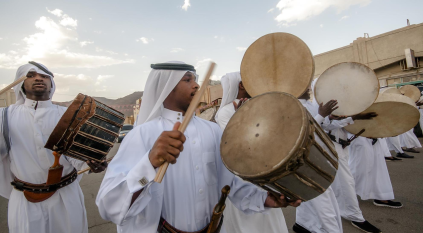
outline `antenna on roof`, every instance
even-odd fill
[[[407,21],[407,26],[410,26],[410,22],[408,18]]]

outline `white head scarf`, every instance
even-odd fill
[[[187,70],[165,70],[153,69],[150,73],[147,80],[144,91],[141,105],[139,113],[136,121],[136,125],[139,125],[149,121],[161,115],[164,100],[165,100],[170,93],[176,86],[185,74],[187,72],[191,72],[196,75],[194,72]],[[168,63],[183,64],[187,64],[179,61],[169,61]]]
[[[221,108],[234,101],[236,98],[238,94],[239,90],[239,83],[242,81],[241,76],[239,71],[237,72],[228,73],[221,78],[221,83],[223,91],[222,101],[220,107],[221,105]],[[218,117],[220,110],[219,108],[219,110],[215,116],[216,121],[218,121]]]
[[[51,91],[49,95],[50,99],[51,99],[55,91],[55,85],[53,77],[49,74],[43,71],[43,70],[36,66],[32,64],[26,64],[19,67],[16,73],[15,80],[17,80],[22,77],[27,75],[29,71],[30,72],[36,72],[36,73],[45,75],[49,76],[52,84]],[[25,104],[24,103],[26,99],[26,95],[23,93],[22,88],[23,82],[21,82],[14,86],[14,90],[16,97],[16,105],[23,104]],[[48,68],[43,65],[39,63],[37,63],[41,66],[51,73],[48,69]]]

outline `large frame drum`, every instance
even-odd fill
[[[223,163],[231,172],[245,180],[255,184],[268,191],[278,194],[282,194],[291,199],[310,200],[324,192],[330,186],[334,179],[338,168],[338,157],[335,149],[330,139],[298,100],[290,94],[278,92],[270,92],[252,98],[239,109],[230,120],[224,131],[221,142],[221,154]]]
[[[317,103],[324,104],[333,99],[338,101],[338,108],[331,114],[341,116],[349,116],[357,114],[365,110],[373,104],[377,98],[379,93],[379,81],[374,71],[364,64],[353,62],[343,62],[332,66],[327,69],[320,75],[315,84],[313,92]]]
[[[78,94],[58,123],[47,141],[45,148],[52,150],[83,161],[92,160],[101,161],[105,158],[117,139],[125,119],[123,114],[92,98],[86,95]]]

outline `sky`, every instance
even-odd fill
[[[141,0],[111,1],[102,0],[44,1],[0,0],[0,89],[13,82],[17,68],[29,61],[35,61],[46,65],[55,75],[56,91],[53,101],[70,101],[79,93],[116,99],[137,91],[143,91],[150,70],[150,64],[172,61],[182,61],[195,66],[201,79],[205,74],[210,60],[216,62],[217,66],[211,79],[218,80],[226,73],[239,71],[242,58],[249,45],[265,34],[276,32],[286,32],[296,35],[308,45],[314,55],[345,46],[367,33],[372,37],[379,34],[406,26],[407,18],[413,24],[423,23],[423,0],[271,0],[262,1],[242,0]]]

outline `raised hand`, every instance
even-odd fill
[[[339,107],[335,105],[339,104],[338,103],[337,100],[329,100],[324,106],[322,102],[321,104],[320,102],[318,112],[322,117],[326,117],[328,116]]]
[[[238,105],[234,100],[233,103],[235,110],[236,111],[249,99],[247,98],[241,98],[238,103]]]
[[[151,163],[155,168],[159,167],[166,161],[172,164],[175,164],[179,155],[183,150],[183,143],[187,140],[183,133],[181,133],[178,129],[181,123],[177,122],[173,127],[172,131],[164,131],[158,138],[154,144],[151,150],[149,155],[149,159]]]

